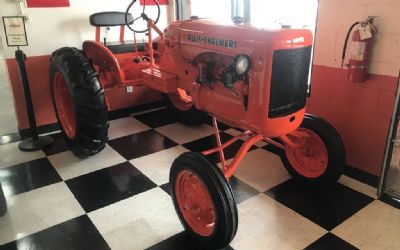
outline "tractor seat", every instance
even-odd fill
[[[124,33],[123,30],[126,26],[125,17],[125,12],[118,12],[114,11],[112,12],[102,12],[96,13],[91,15],[89,19],[91,25],[96,27],[96,41],[100,43],[100,27],[105,27],[120,26],[122,34]],[[114,54],[120,54],[134,52],[134,43],[131,39],[126,41],[122,39],[124,35],[122,35],[119,41],[106,41],[105,46]],[[137,43],[137,50],[140,52],[145,51],[146,44],[142,43]],[[127,18],[129,22],[133,22],[133,17],[129,12]],[[156,51],[157,47],[157,43],[153,42],[153,47]]]
[[[125,18],[125,13],[123,12],[118,12],[114,11],[112,12],[102,12],[96,13],[91,15],[89,19],[91,25],[97,27],[105,27],[120,26],[124,26],[126,25]],[[129,12],[127,17],[130,24],[133,20],[133,17]]]

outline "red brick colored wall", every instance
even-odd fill
[[[395,97],[398,81],[397,77],[373,74],[369,78],[366,82],[355,84],[346,80],[346,70],[327,66],[314,65],[313,70],[311,90],[311,94],[307,104],[307,112],[321,116],[330,122],[339,132],[345,145],[347,156],[347,163],[350,165],[375,175],[379,175],[381,170],[388,131],[395,101]]]
[[[56,123],[57,122],[53,108],[50,94],[49,81],[49,55],[37,56],[28,57],[26,64],[27,72],[31,88],[31,92],[33,103],[37,124],[39,126]],[[124,88],[112,88],[106,90],[106,94],[109,98],[110,110],[116,110],[152,102],[160,100],[160,94],[157,92],[144,87],[135,87],[133,93],[126,93]],[[25,129],[29,127],[22,86],[20,79],[17,63],[15,59],[6,59],[15,106],[19,129]]]

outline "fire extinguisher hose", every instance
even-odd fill
[[[358,22],[353,23],[350,27],[346,35],[346,36],[343,47],[342,56],[342,61],[341,66],[343,69],[344,63],[346,52],[348,41],[349,38],[351,33],[355,26],[362,23],[361,21],[356,21]]]

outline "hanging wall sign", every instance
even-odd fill
[[[3,19],[4,28],[6,36],[6,40],[7,44],[9,47],[16,46],[28,46],[27,36],[26,33],[24,17],[20,16],[4,16]]]
[[[70,5],[69,0],[27,0],[27,7],[31,8],[34,7],[69,7]]]

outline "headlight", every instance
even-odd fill
[[[250,66],[250,58],[246,55],[238,55],[237,57],[236,55],[234,62],[235,62],[235,66],[237,74],[242,75],[244,74],[249,70]]]

